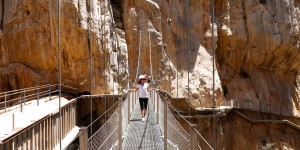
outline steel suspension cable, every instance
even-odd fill
[[[150,55],[149,54],[150,58],[150,67],[151,81],[154,85],[155,83],[153,79],[152,64],[152,47],[151,34],[152,32],[151,31],[153,30],[149,29],[149,49],[150,53],[149,51]]]
[[[119,74],[120,68],[119,70],[120,66],[119,57],[120,51],[119,53],[120,49],[118,39],[116,32],[114,32],[115,34],[115,39],[117,43],[116,46],[117,53],[116,51],[117,55],[117,67],[118,65],[117,72],[117,81],[119,88],[120,88]],[[120,89],[116,89],[119,90],[120,90]]]
[[[166,63],[166,67],[167,65],[171,71],[171,64],[170,66],[171,62],[171,57],[170,46],[166,45],[168,46],[165,48],[165,53],[169,60],[168,62],[168,66]],[[166,43],[169,44],[169,33],[171,21],[169,17],[167,20],[166,38]],[[169,91],[168,91],[171,95],[171,83],[170,76],[168,76],[169,78],[169,84],[170,82],[169,87]]]
[[[102,32],[102,49],[104,52],[104,62],[105,70],[109,72],[109,78],[110,78],[110,74],[107,64],[107,53],[105,49],[104,51],[104,33],[106,22],[106,11],[107,7],[106,4],[107,4],[106,0],[104,0],[104,20],[101,24],[102,30],[101,28]],[[105,90],[104,88],[105,92],[104,90],[105,96],[105,109],[106,111],[104,115],[105,121],[106,122],[108,121],[107,116],[108,109],[107,106],[107,91],[106,91],[108,87],[106,82],[104,83],[105,85]],[[105,124],[104,129],[106,135],[107,129],[107,125]],[[106,80],[107,79],[106,76],[105,72],[104,75]],[[110,84],[110,79],[107,81],[109,81]],[[101,1],[100,2],[101,4]]]
[[[213,64],[212,66],[213,70],[213,90],[212,88],[213,96],[213,135],[212,140],[213,144],[213,148],[216,149],[216,120],[215,113],[216,115],[215,104],[216,106],[215,91],[215,56],[214,39],[214,0],[211,0],[211,17],[212,33],[212,42],[213,60],[212,58]]]
[[[118,51],[120,51],[120,47],[118,37],[116,32],[115,23],[113,15],[113,11],[111,5],[110,6],[110,15],[112,19],[112,22],[111,22],[113,30],[113,34],[115,39],[116,44],[115,42],[115,47],[117,55],[117,82],[120,87],[119,83],[120,85],[119,80],[119,63],[120,65],[119,59],[119,55]]]
[[[106,56],[107,54],[104,48],[104,39],[103,41],[104,37],[104,33],[103,30],[105,29],[102,29],[106,27],[104,26],[103,28],[103,24],[106,25],[104,24],[106,21],[106,14],[105,16],[106,9],[105,0],[104,3],[104,19],[102,23],[101,21],[101,37],[102,43],[101,43],[103,54],[104,52],[104,70],[105,70],[109,70],[107,68],[107,60]],[[106,92],[107,88],[107,84],[105,83],[104,82],[104,86],[105,102],[105,110],[107,110],[107,92],[106,94],[107,90]],[[107,113],[105,113],[105,123],[107,120]],[[106,80],[106,76],[105,71],[103,72],[103,76],[105,77]],[[106,124],[105,126],[105,132],[106,130]],[[100,7],[101,5],[101,0],[100,2]],[[99,12],[101,13],[101,11]],[[101,14],[99,15],[101,16]]]
[[[291,28],[292,34],[290,35],[294,36],[294,32],[293,23],[294,18],[293,17],[293,12],[292,8],[293,8],[291,0],[289,2],[290,7],[289,8],[289,14],[291,22],[290,25],[291,23]]]
[[[176,50],[175,48],[176,52],[176,72],[177,84],[176,82],[177,86],[176,97],[177,97],[176,104],[176,109],[178,109],[178,102],[179,98],[178,100],[179,97],[178,96],[179,92],[178,85],[179,87],[178,76],[179,78],[178,73],[179,68],[178,63],[179,65],[178,61],[178,57],[179,53],[178,46],[179,45],[178,42],[178,36],[177,29],[177,24],[175,24],[176,26],[175,28],[176,32],[175,30],[176,34],[176,44],[175,42],[176,45],[175,46]]]
[[[167,44],[170,44],[169,38],[170,40],[171,27],[172,19],[171,21],[172,4],[171,0],[170,1],[170,6],[168,18],[167,24],[168,28],[166,37],[167,41]],[[170,71],[171,69],[171,46],[166,47],[168,48],[169,52],[168,51],[169,55],[169,65],[168,63],[169,67]],[[170,86],[169,92],[171,95],[172,84],[172,82],[169,75],[169,79],[170,85],[168,86]]]
[[[139,38],[138,51],[139,51],[138,56],[138,64],[136,72],[136,77],[134,81],[135,84],[138,78],[138,76],[140,69],[140,62],[141,48],[141,31],[139,31]]]
[[[62,121],[61,104],[61,57],[60,40],[60,35],[61,37],[60,32],[61,28],[60,27],[60,19],[61,15],[60,4],[60,0],[58,0],[58,71],[59,69],[58,78],[59,82],[58,86],[59,92],[59,134],[60,144],[59,142],[60,146],[60,150],[62,150]]]
[[[187,38],[187,48],[188,62],[187,60],[188,64],[188,70],[187,68],[188,72],[188,97],[187,99],[189,103],[190,101],[189,97],[190,95],[190,61],[189,46],[189,0],[187,0],[187,4],[186,5],[187,9],[186,12],[187,18],[186,22]],[[190,115],[190,110],[191,112],[190,108],[191,110],[190,106],[188,110],[189,112],[189,117]],[[189,123],[190,121],[190,116],[189,118]]]
[[[91,108],[90,113],[90,120],[92,124],[93,120],[93,117],[92,112],[93,108],[92,99],[92,72],[93,71],[92,64],[92,44],[91,39],[92,41],[91,36],[91,19],[92,21],[91,12],[92,11],[91,6],[92,0],[89,0],[89,9],[88,30],[88,46],[89,50],[90,66],[90,110]],[[93,129],[93,126],[91,126],[91,130],[90,131],[92,136]]]
[[[161,10],[163,5],[162,4],[162,0],[158,1],[160,2],[159,7],[160,5],[160,25],[161,29],[160,27],[161,31],[161,49],[162,55],[163,57],[164,45],[163,30],[162,23],[162,14]],[[162,80],[164,81],[163,86],[164,90],[166,90],[165,81],[166,80]]]

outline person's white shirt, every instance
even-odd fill
[[[148,86],[149,86],[148,83],[144,83],[144,85],[140,84],[137,85],[137,87],[139,90],[138,89],[139,93],[139,97],[142,98],[148,98],[149,97]]]

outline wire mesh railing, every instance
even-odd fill
[[[205,143],[207,147],[211,148],[210,144],[206,141],[204,137],[196,130],[196,125],[192,124],[182,116],[178,110],[173,107],[170,102],[168,93],[163,91],[155,91],[154,90],[153,95],[157,95],[154,99],[154,105],[156,109],[155,110],[158,115],[158,124],[160,125],[164,139],[164,146],[168,149],[201,149],[201,145],[198,142],[198,137],[200,137],[199,139]],[[189,133],[185,130],[174,116],[175,115],[171,112],[173,111],[182,119],[189,125]]]
[[[190,136],[183,128],[178,122],[174,116],[173,116],[172,112],[168,109],[167,114],[168,119],[167,120],[168,124],[167,131],[168,129],[167,133],[168,141],[171,141],[169,142],[168,143],[168,147],[171,146],[172,146],[177,149],[189,149],[190,145],[190,144],[189,140]]]
[[[167,97],[164,98],[166,99],[162,99],[161,97],[162,96],[157,93],[159,91],[155,91],[153,94],[153,95],[158,94],[156,98],[156,100],[159,106],[158,112],[156,113],[159,113],[159,122],[158,122],[161,128],[164,139],[166,137],[167,139],[163,142],[167,142],[165,144],[166,147],[167,145],[167,149],[189,149],[190,146],[189,137],[190,139],[189,135],[178,122],[172,113],[168,105],[170,105],[167,100]],[[164,104],[167,103],[167,105]],[[166,123],[166,128],[165,126]]]
[[[92,135],[88,140],[88,148],[93,150],[96,149],[104,149],[108,146],[107,145],[109,146],[108,150],[117,140],[118,134],[119,133],[115,131],[118,129],[118,118],[119,116],[118,111],[115,111],[103,126]]]
[[[119,105],[118,107],[113,113],[103,126],[99,129],[92,135],[88,138],[88,149],[93,150],[101,150],[114,149],[118,149],[126,132],[126,130],[130,120],[130,113],[132,112],[134,103],[136,102],[136,94],[131,91],[130,91],[126,94],[125,94],[123,98],[119,98],[119,100],[117,104]],[[115,107],[115,103],[112,107],[105,111],[111,111],[109,110],[114,107]],[[91,124],[91,125],[96,122],[96,120]]]
[[[199,144],[197,140],[203,141],[210,147],[209,143],[201,135],[196,129],[195,125],[192,124],[185,119],[170,103],[169,97],[163,91],[155,90],[150,93],[152,100],[152,104],[157,116],[156,117],[158,125],[161,127],[161,134],[163,138],[163,144],[166,149],[201,149],[201,144]],[[125,98],[119,99],[119,106],[103,126],[94,133],[88,140],[88,149],[98,149],[102,150],[107,149],[119,149],[122,144],[124,136],[126,135],[128,125],[130,121],[130,114],[132,111],[134,106],[138,99],[137,94],[134,92],[129,91]],[[176,114],[188,124],[190,128],[188,132],[183,128],[176,118],[173,113],[175,110]]]

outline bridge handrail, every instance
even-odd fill
[[[189,148],[191,144],[189,141],[190,137],[190,134],[184,130],[184,128],[179,124],[177,120],[173,115],[170,109],[170,108],[174,108],[171,104],[170,101],[169,96],[166,92],[159,90],[154,91],[158,94],[157,104],[163,106],[158,106],[157,113],[161,115],[157,116],[160,118],[159,123],[162,128],[162,132],[164,139],[164,147],[170,148],[176,146],[180,149],[189,149]],[[182,118],[190,125],[190,124],[183,116]],[[174,109],[174,112],[178,110]]]
[[[19,89],[9,91],[1,92],[0,94],[0,98],[3,98],[6,94],[6,96],[10,96],[15,94],[19,94],[25,91],[31,91],[41,89],[52,87],[58,86],[60,84],[44,84],[46,85],[42,85],[31,87]],[[62,86],[73,90],[77,90],[78,88],[73,87],[63,84],[60,85]],[[11,93],[13,94],[10,94]]]
[[[193,105],[189,100],[186,100],[189,98],[185,99],[184,98],[185,102],[187,102],[192,109],[196,109]],[[168,95],[172,95],[167,91],[159,90],[161,92]],[[190,96],[188,97],[192,97],[197,100],[196,98],[195,98],[189,93]],[[174,106],[173,108],[175,109]],[[168,99],[167,97],[166,99]]]
[[[162,98],[168,102],[168,106],[172,108],[187,124],[188,122],[188,125],[191,125],[189,121],[182,115],[180,114],[182,113],[178,112],[177,108],[176,110],[174,106],[173,108],[173,105],[171,105],[169,100],[167,96],[167,98],[162,95],[161,94],[159,95],[163,97]],[[159,93],[168,94],[170,93],[160,90],[158,90]]]
[[[110,108],[103,113],[88,126],[89,127],[98,120],[106,113],[116,106],[115,105],[119,104],[119,107],[114,111],[109,119],[92,135],[88,138],[88,145],[89,149],[91,149],[108,148],[108,149],[111,147],[108,147],[110,144],[118,142],[119,139],[120,141],[120,136],[118,139],[118,135],[121,134],[121,138],[124,133],[129,121],[128,118],[130,111],[128,107],[127,106],[131,105],[131,101],[129,100],[132,95],[130,94],[133,90],[128,90],[128,92],[123,94],[122,98],[120,98],[118,102],[114,103]],[[120,115],[121,117],[121,124],[117,122],[120,121]],[[119,130],[117,134],[117,129]],[[121,142],[120,142],[118,143],[123,143]]]
[[[15,98],[13,99],[7,100],[6,102],[10,102],[15,101],[21,99],[19,98]],[[32,94],[30,95],[26,95],[22,98],[26,98],[33,96],[31,95],[35,95],[36,94]],[[45,92],[40,92],[41,95],[42,93],[42,95],[46,93],[47,95],[48,93],[48,91],[43,91]],[[4,104],[5,102],[4,100],[4,102],[0,102],[0,104]],[[26,102],[26,99],[25,100],[24,102]]]
[[[162,99],[163,99],[167,102],[168,106],[169,107],[173,109],[179,116],[181,118],[191,127],[193,125],[179,112],[178,111],[178,110],[173,107],[175,106],[172,106],[171,102],[170,104],[169,96],[165,94],[169,94],[170,93],[161,90],[157,90]],[[199,137],[200,135],[200,137],[206,144],[209,148],[213,150],[212,146],[208,143],[206,139],[194,128],[193,131],[194,129]],[[192,136],[186,132],[181,125],[178,126],[182,129],[183,129],[184,132],[190,136]],[[174,117],[172,113],[170,114]],[[164,94],[166,95],[161,95]]]
[[[200,138],[201,136],[201,138],[211,150],[214,150],[212,147],[207,141],[198,131],[199,130],[194,129],[194,130],[197,134]]]
[[[35,99],[35,97],[38,101],[40,98],[44,98],[45,96],[49,96],[49,100],[51,100],[51,94],[58,92],[58,88],[59,84],[47,84],[43,85],[20,89],[9,91],[4,92],[0,93],[0,98],[4,98],[4,102],[0,102],[0,106],[1,104],[0,110],[4,110],[6,113],[6,109],[13,106],[20,105],[22,111],[22,104],[31,100]],[[61,86],[65,87],[67,89],[77,90],[77,88],[76,88],[62,84]],[[8,103],[14,102],[16,103],[10,104]],[[29,93],[29,95],[28,95],[25,93]],[[55,87],[54,89],[52,88]]]
[[[1,92],[0,95],[3,95],[1,96],[0,97],[1,98],[5,97],[5,95],[7,96],[11,96],[17,94],[23,93],[24,91],[26,92],[35,90],[47,88],[56,86],[59,84],[48,84],[44,85],[38,86],[26,88],[14,90],[11,91]]]
[[[104,112],[91,123],[86,127],[88,128],[92,125],[102,117],[109,111],[113,108],[115,107],[116,104],[117,106],[118,102],[115,102],[111,107]],[[98,130],[89,138],[89,139],[93,137],[96,133]],[[101,129],[100,127],[99,131]]]
[[[0,140],[0,144],[2,144],[18,136],[28,130],[25,130],[33,127],[46,119],[52,116],[54,114],[52,113],[51,113],[38,120],[33,123],[25,128],[24,128],[17,132],[13,134],[9,137],[8,136],[5,140],[1,141]],[[69,101],[69,103],[62,107],[60,108],[63,109],[72,104],[76,102],[77,100],[77,98],[74,98],[76,99],[71,99],[73,100]],[[57,112],[59,111],[55,112],[55,114],[59,113]]]

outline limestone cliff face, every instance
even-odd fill
[[[299,117],[299,65],[300,61],[299,44],[299,24],[300,16],[299,1],[295,0],[268,1],[264,0],[225,0],[223,1],[215,1],[215,30],[216,66],[217,70],[216,83],[217,104],[221,104],[225,101],[236,100],[241,109],[252,110],[258,112],[266,112],[280,115],[273,117],[265,117],[258,113],[254,113],[258,119],[273,119],[277,120],[287,116]],[[185,0],[124,0],[124,28],[128,46],[130,79],[134,80],[136,71],[138,56],[139,30],[142,34],[141,46],[142,56],[142,65],[141,72],[150,73],[149,51],[151,38],[152,57],[155,61],[153,66],[154,70],[153,74],[154,80],[160,80],[159,87],[170,92],[173,97],[177,97],[177,85],[179,88],[178,97],[188,97],[187,87],[189,82],[191,97],[196,100],[191,101],[195,107],[212,106],[212,41],[212,31],[210,7],[210,0],[190,0],[188,5]],[[225,119],[218,119],[217,139],[221,140],[217,142],[218,149],[246,149],[250,147],[257,149],[277,148],[282,149],[299,149],[298,138],[299,131],[291,128],[291,138],[286,131],[277,130],[283,126],[256,124],[251,126],[241,118],[229,117]],[[207,139],[211,140],[212,130],[211,120],[207,121],[199,119],[195,122],[201,127],[200,131]],[[250,128],[250,133],[244,132]],[[170,23],[166,20],[172,19]],[[149,29],[151,30],[150,35],[149,39]],[[207,124],[207,128],[202,126]]]
[[[300,41],[300,4],[299,0],[215,0],[215,23],[211,26],[210,0],[79,0],[77,1],[61,1],[61,31],[62,73],[63,84],[79,88],[79,92],[90,91],[90,71],[88,38],[90,38],[90,46],[92,53],[92,73],[93,93],[116,92],[121,88],[127,88],[127,77],[131,85],[135,82],[136,72],[151,74],[155,85],[164,90],[169,91],[173,97],[189,97],[195,107],[212,106],[212,74],[213,70],[212,55],[212,27],[215,27],[214,44],[216,48],[216,91],[217,105],[233,99],[239,101],[241,108],[277,114],[273,119],[279,119],[283,116],[300,117],[299,91],[300,83],[300,55],[299,51]],[[57,30],[58,23],[57,0],[29,0],[25,1],[11,0],[0,0],[0,91],[5,91],[50,83],[57,84]],[[258,135],[246,135],[244,126],[249,124],[234,116],[228,120],[220,120],[218,132],[218,136],[222,141],[217,147],[232,149],[241,149],[236,144],[243,143],[251,143],[241,148],[253,147],[262,148],[265,143],[275,143],[276,148],[299,148],[299,141],[293,139],[288,141],[288,135],[278,130],[279,126],[271,126],[255,125],[252,131],[262,133],[262,140],[254,140]],[[211,124],[204,120],[197,120],[199,125],[204,124],[200,130],[207,138],[211,138]],[[139,49],[140,49],[140,68],[137,70]],[[271,132],[274,128],[276,136],[271,138]],[[239,142],[234,143],[227,137],[232,137]],[[232,135],[231,129],[236,129],[237,135]],[[90,27],[90,36],[87,35]],[[293,138],[298,136],[293,133]]]
[[[159,81],[160,88],[170,92],[175,97],[188,97],[188,93],[190,98],[194,97],[198,101],[190,101],[197,107],[200,103],[204,102],[211,106],[212,92],[212,53],[211,45],[212,39],[209,9],[209,1],[199,1],[193,0],[187,5],[187,1],[175,0],[169,1],[165,0],[153,1],[148,0],[144,1],[130,0],[124,0],[124,21],[126,36],[128,47],[129,58],[130,74],[135,74],[138,60],[138,53],[139,31],[141,31],[141,62],[142,66],[140,72],[150,74],[150,55],[149,51],[151,42],[153,64],[152,65],[154,81]],[[218,74],[216,74],[216,79],[217,101],[225,100],[224,99]],[[179,90],[177,95],[177,86]],[[133,75],[130,79],[134,79]],[[167,20],[171,19],[171,22]],[[188,87],[190,88],[188,92]]]
[[[217,50],[218,64],[218,69],[221,80],[223,89],[226,89],[225,95],[226,99],[238,99],[247,102],[252,109],[286,115],[299,116],[299,103],[298,86],[296,82],[298,75],[300,65],[299,40],[300,36],[299,27],[299,1],[232,1],[228,0],[225,4],[218,4],[216,7],[218,20],[218,46]]]
[[[88,28],[91,27],[90,40],[90,45],[92,53],[92,59],[93,93],[100,93],[112,91],[116,92],[119,86],[126,87],[128,83],[123,79],[127,77],[127,49],[124,38],[124,32],[118,29],[114,30],[112,24],[113,22],[111,8],[107,1],[91,1],[90,5],[88,0],[80,0],[78,1],[61,1],[61,48],[62,80],[64,84],[79,88],[79,92],[90,91],[89,87],[90,83],[90,73],[88,41]],[[4,91],[50,83],[57,84],[57,54],[58,6],[57,1],[48,0],[34,1],[36,0],[24,1],[16,1],[18,0],[7,1],[1,0],[1,21],[0,48],[0,78],[1,82],[0,91]],[[90,27],[88,22],[90,6],[91,8],[91,20]]]
[[[215,8],[215,39],[217,72],[216,79],[217,103],[223,103],[222,101],[238,100],[243,108],[286,115],[299,116],[299,98],[296,81],[300,64],[299,41],[299,1],[268,1],[260,0],[244,1],[226,0],[224,1],[216,1]],[[173,96],[177,96],[177,85],[179,89],[179,96],[187,97],[187,85],[190,89],[191,97],[198,99],[193,103],[196,107],[208,102],[211,107],[212,91],[212,31],[210,5],[210,1],[191,0],[190,2],[178,0],[139,1],[135,0],[124,0],[124,23],[128,47],[130,74],[136,74],[138,55],[139,30],[142,34],[141,47],[142,55],[141,72],[150,73],[149,51],[151,39],[152,56],[155,60],[153,66],[153,77],[160,81],[160,87],[165,90],[170,91]]]

